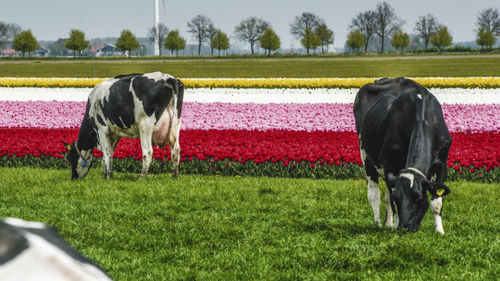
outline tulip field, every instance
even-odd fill
[[[76,141],[91,87],[104,79],[58,78],[0,78],[0,217],[14,217],[46,223],[55,227],[69,244],[97,264],[116,280],[498,280],[500,250],[500,188],[500,77],[425,78],[415,78],[431,91],[441,103],[445,119],[453,139],[448,161],[448,185],[452,191],[443,201],[444,236],[435,232],[431,212],[427,213],[417,233],[375,227],[373,213],[366,197],[366,185],[352,111],[354,98],[360,86],[376,78],[329,78],[307,79],[282,78],[260,79],[180,79],[186,84],[180,136],[181,155],[180,176],[175,179],[168,174],[171,170],[169,148],[155,148],[149,177],[138,179],[142,165],[140,142],[136,139],[121,139],[114,154],[114,179],[101,179],[100,150],[94,149],[93,168],[84,180],[70,180],[70,169],[63,143]]]
[[[275,88],[276,79],[214,79],[222,83],[206,87],[186,87],[183,109],[181,136],[181,172],[187,174],[240,175],[325,178],[363,178],[363,173],[352,111],[353,101],[358,88],[344,88],[347,82],[353,85],[368,82],[369,78],[342,80],[337,88],[332,87],[335,80],[302,79],[294,81],[290,88]],[[79,126],[85,112],[86,100],[90,88],[4,87],[0,89],[0,162],[2,166],[30,166],[50,168],[64,168],[68,166],[64,158],[65,152],[63,142],[71,143],[76,140]],[[419,78],[424,83],[459,85],[463,87],[438,87],[430,89],[442,104],[445,120],[453,137],[453,141],[448,162],[450,178],[490,182],[498,182],[500,178],[500,95],[497,88],[491,88],[498,83],[498,78],[463,78],[461,83],[458,79],[435,78],[431,79]],[[115,152],[115,171],[140,171],[141,148],[138,139],[121,139]],[[170,149],[155,147],[151,172],[160,173],[169,171]],[[50,79],[28,79],[37,83],[52,85]],[[68,79],[73,85],[83,82],[84,86],[90,79]],[[240,87],[249,81],[254,81],[260,88]],[[317,87],[318,81],[327,81],[329,86]],[[103,154],[96,149],[93,155],[98,158]],[[477,83],[476,88],[470,88],[471,84]],[[59,82],[65,79],[54,79]]]

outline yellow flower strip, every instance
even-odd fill
[[[377,78],[261,78],[252,79],[250,78],[208,78],[204,79],[188,78],[181,78],[186,88],[358,88],[368,83],[374,82]],[[79,88],[86,87],[91,88],[107,79],[108,78],[4,78],[0,78],[0,87],[61,87],[59,88],[72,87]],[[431,88],[500,88],[500,77],[445,77],[441,78],[411,78],[426,87]]]
[[[95,79],[91,78],[0,78],[0,87],[29,87],[52,88],[92,88],[104,81],[108,78],[99,78]]]

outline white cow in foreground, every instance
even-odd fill
[[[55,229],[40,222],[29,222],[19,219],[9,218],[4,220],[0,221],[0,280],[5,281],[12,281],[17,280],[22,281],[43,280],[56,281],[63,280],[68,281],[75,280],[112,280],[109,276],[93,263],[74,249],[62,239]]]

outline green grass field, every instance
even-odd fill
[[[500,276],[500,190],[499,185],[464,182],[449,182],[452,193],[445,198],[443,217],[446,235],[442,236],[434,232],[432,215],[428,212],[418,233],[410,233],[375,228],[363,180],[323,180],[272,178],[197,176],[182,176],[176,180],[167,175],[155,175],[139,181],[138,175],[118,173],[113,180],[101,180],[100,169],[93,169],[85,180],[69,181],[70,171],[27,168],[0,168],[0,217],[14,217],[45,222],[55,226],[71,245],[98,263],[116,280],[169,280],[173,279],[212,280],[346,280],[497,280]]]
[[[272,77],[309,78],[332,77],[456,77],[473,76],[500,76],[500,56],[482,57],[435,57],[414,59],[410,58],[398,59],[389,57],[385,58],[361,59],[346,58],[338,59],[298,58],[288,59],[220,59],[176,60],[152,61],[98,61],[94,60],[84,61],[80,60],[52,61],[43,60],[37,61],[19,62],[6,60],[7,63],[0,63],[0,77],[112,77],[118,74],[133,73],[142,73],[160,71],[182,78],[211,78],[215,77],[238,78],[265,78]]]

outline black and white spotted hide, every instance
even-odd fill
[[[417,231],[423,218],[429,207],[428,193],[431,195],[431,209],[434,215],[436,232],[444,234],[441,218],[442,206],[442,197],[446,196],[450,191],[445,182],[447,175],[447,159],[452,140],[443,116],[441,106],[435,97],[424,87],[409,79],[398,78],[394,79],[381,79],[363,86],[356,95],[354,106],[354,112],[356,128],[359,139],[361,155],[365,168],[369,201],[373,210],[375,224],[381,226],[380,213],[380,192],[378,184],[379,174],[385,179],[388,187],[385,197],[386,209],[386,226]]]
[[[72,179],[83,178],[88,172],[92,159],[92,150],[96,147],[103,152],[102,166],[104,179],[112,177],[112,156],[119,140],[124,137],[131,138],[140,138],[142,150],[143,166],[141,176],[143,177],[147,174],[152,158],[154,144],[163,147],[169,144],[173,167],[173,175],[177,176],[179,172],[180,151],[179,136],[181,125],[181,117],[184,89],[183,82],[169,75],[158,72],[153,73],[122,75],[115,77],[96,86],[89,95],[85,115],[80,128],[78,139],[72,145],[68,146],[69,151],[68,158],[72,168]]]
[[[91,280],[111,280],[111,278],[92,262],[74,249],[62,239],[55,229],[39,222],[29,222],[18,219],[10,218],[0,221],[0,280],[5,281],[12,281],[16,280],[29,281],[48,280],[52,281]]]

